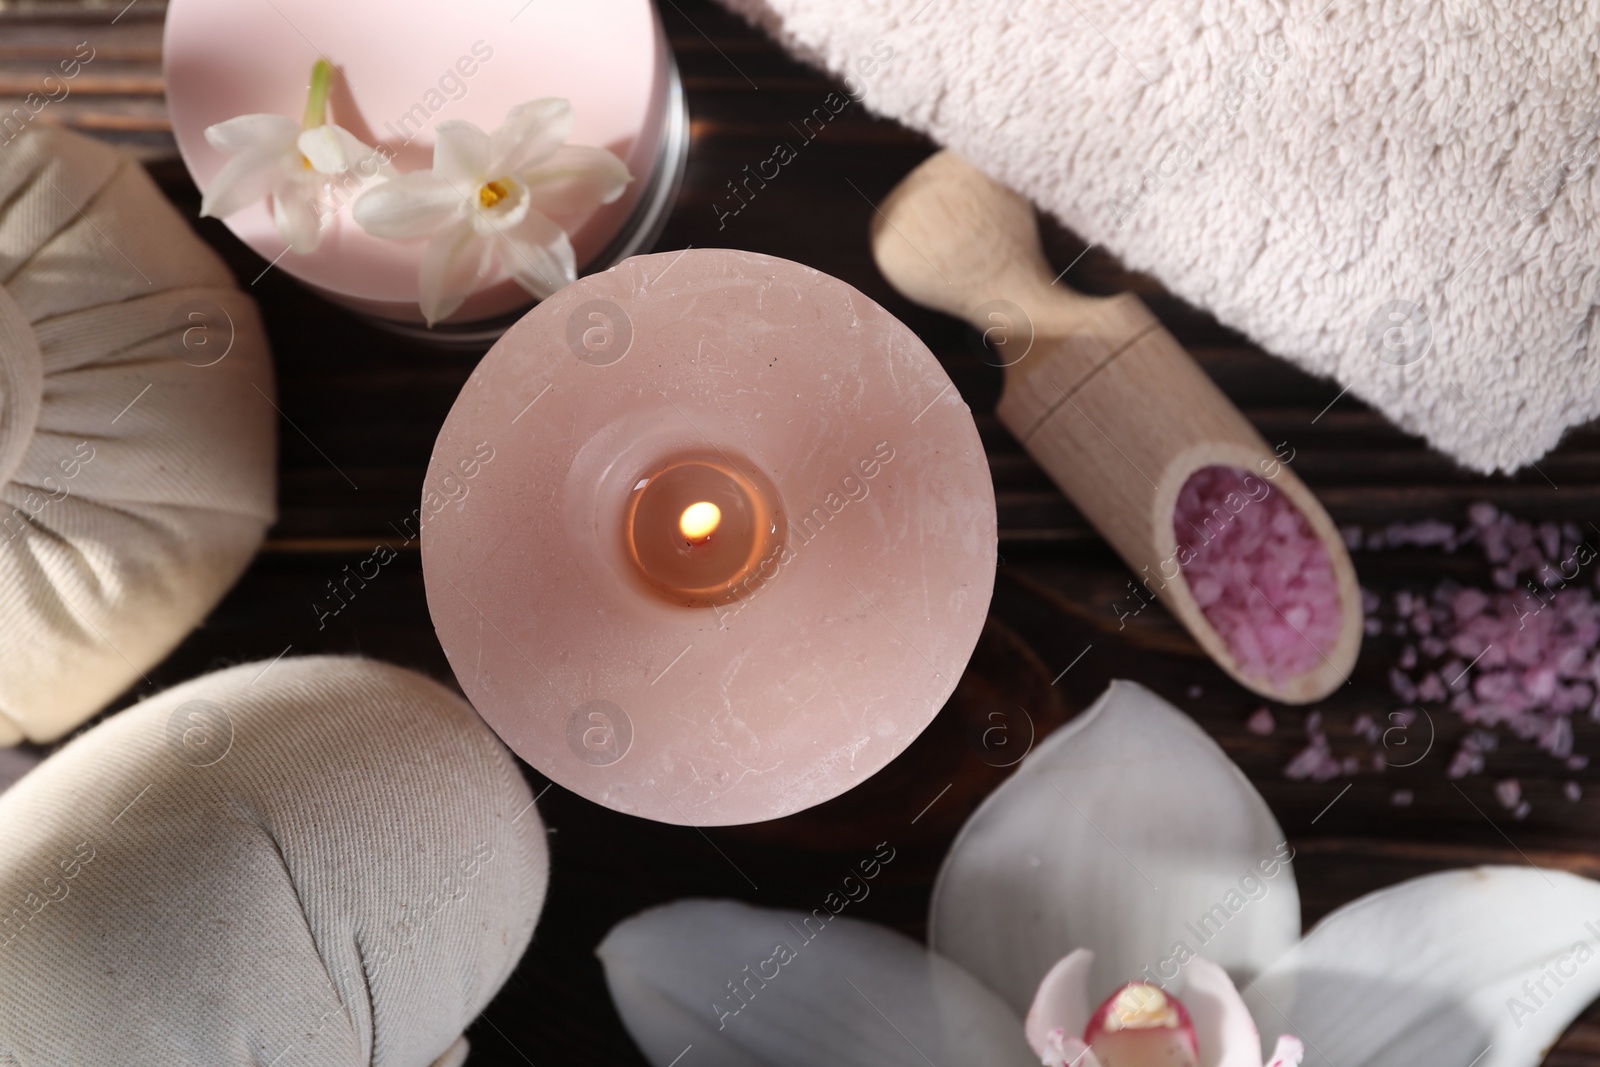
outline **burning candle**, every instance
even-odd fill
[[[583,4],[446,4],[422,0],[355,0],[331,5],[318,0],[173,0],[167,14],[163,54],[169,112],[178,147],[201,192],[209,190],[230,156],[206,140],[207,128],[245,114],[300,115],[307,104],[307,75],[320,58],[334,66],[325,116],[365,144],[388,152],[398,173],[430,170],[437,124],[458,119],[493,132],[514,106],[547,96],[568,99],[575,119],[566,143],[610,149],[634,176],[619,200],[606,205],[586,205],[579,216],[555,220],[569,233],[579,269],[601,269],[653,243],[674,196],[687,144],[687,117],[676,69],[650,0],[596,0]],[[351,177],[330,182],[316,202],[322,237],[314,252],[288,251],[266,197],[225,216],[227,226],[259,255],[328,297],[396,329],[420,331],[419,268],[426,243],[381,240],[354,223],[350,205],[364,188]],[[533,301],[501,265],[486,277],[458,312],[427,334],[434,339],[482,342],[497,335]],[[498,186],[490,182],[477,192],[480,202]]]
[[[776,490],[747,463],[748,475],[715,454],[678,457],[658,472],[641,479],[632,492],[625,522],[628,553],[648,585],[672,600],[692,607],[734,600],[741,585],[782,540],[777,521]]]
[[[461,393],[437,440],[423,495],[423,560],[431,615],[459,682],[480,713],[522,758],[565,787],[615,809],[666,822],[715,825],[772,819],[830,799],[879,770],[926,726],[952,691],[979,634],[992,590],[996,544],[994,500],[986,459],[969,411],[936,360],[908,329],[857,290],[806,267],[748,252],[696,250],[636,258],[568,287],[535,308],[487,354]]]

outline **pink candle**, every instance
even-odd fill
[[[695,250],[640,257],[566,288],[531,311],[487,355],[462,391],[436,443],[423,494],[425,583],[435,627],[464,691],[489,723],[532,766],[567,788],[615,809],[675,824],[719,825],[773,819],[827,800],[869,777],[907,746],[948,698],[978,638],[992,589],[996,546],[995,507],[986,459],[969,411],[936,360],[907,328],[856,289],[796,263],[738,251]]]
[[[681,88],[650,0],[589,0],[585,4],[508,2],[456,5],[432,0],[172,0],[165,23],[164,60],[169,112],[180,151],[200,190],[206,190],[229,157],[206,142],[205,128],[242,114],[264,113],[299,117],[306,104],[308,73],[320,56],[335,66],[328,117],[370,146],[387,148],[400,172],[430,169],[436,123],[459,119],[493,131],[513,105],[548,96],[571,100],[576,120],[568,143],[608,148],[625,162],[635,179],[619,201],[595,209],[568,225],[579,265],[603,266],[644,246],[665,215],[681,165],[684,136]],[[265,199],[226,218],[227,225],[259,255],[337,302],[390,322],[418,324],[418,271],[424,244],[379,240],[353,223],[348,203],[334,196],[320,246],[308,253],[287,252]],[[528,306],[532,298],[501,269],[492,274],[447,324],[477,324]]]

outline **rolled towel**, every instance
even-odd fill
[[[0,1065],[7,1067],[177,1067],[454,1067],[466,1057],[463,1031],[504,983],[528,944],[545,895],[548,867],[544,830],[513,758],[467,703],[427,678],[392,666],[355,658],[313,657],[239,666],[177,686],[112,717],[69,743],[0,797],[0,998]]]
[[[0,745],[54,740],[85,721],[169,652],[204,617],[248,564],[275,515],[276,410],[268,345],[255,307],[217,256],[198,238],[135,160],[102,144],[66,131],[38,128],[0,150]]]

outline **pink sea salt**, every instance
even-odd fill
[[[1587,768],[1589,758],[1575,749],[1574,721],[1579,715],[1600,722],[1600,565],[1600,551],[1576,522],[1523,522],[1484,502],[1470,507],[1466,525],[1457,528],[1437,521],[1391,524],[1375,531],[1349,525],[1340,531],[1353,551],[1420,548],[1450,552],[1472,548],[1480,555],[1487,579],[1476,589],[1449,577],[1428,590],[1400,589],[1385,598],[1365,588],[1361,590],[1367,635],[1395,634],[1394,658],[1384,672],[1398,703],[1456,715],[1470,728],[1448,759],[1447,774],[1454,779],[1485,772],[1503,736],[1536,746],[1574,772]],[[1341,760],[1321,734],[1319,723],[1311,746],[1291,763],[1292,772],[1306,777]],[[1373,716],[1363,713],[1354,720],[1353,737],[1387,749],[1391,727],[1408,724],[1415,711],[1404,708],[1388,714],[1389,728],[1376,730]],[[1500,782],[1498,799],[1514,818],[1523,819],[1532,808],[1513,779]],[[1580,785],[1564,792],[1582,794]]]
[[[1269,483],[1236,467],[1210,466],[1193,473],[1180,492],[1174,515],[1174,531],[1178,544],[1177,561],[1203,614],[1231,651],[1244,674],[1278,683],[1313,669],[1334,645],[1340,625],[1340,607],[1335,577],[1324,545],[1311,531],[1302,513]]]
[[[1269,736],[1274,732],[1275,726],[1274,717],[1269,709],[1264,706],[1253,712],[1247,721],[1246,726],[1249,732],[1258,736]]]

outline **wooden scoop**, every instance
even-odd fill
[[[987,336],[1005,367],[1005,385],[996,414],[1131,567],[1139,582],[1159,598],[1219,665],[1242,684],[1271,699],[1292,703],[1315,702],[1346,682],[1359,650],[1364,623],[1355,573],[1339,532],[1313,495],[1134,294],[1092,298],[1055,284],[1040,246],[1032,207],[1022,197],[988,178],[957,155],[944,150],[916,169],[889,195],[873,222],[871,238],[877,266],[903,296],[964,319]],[[1279,682],[1246,675],[1224,640],[1205,618],[1177,562],[1173,515],[1180,490],[1193,472],[1210,465],[1241,467],[1288,497],[1324,544],[1334,573],[1342,617],[1334,647],[1321,650],[1315,667]]]

